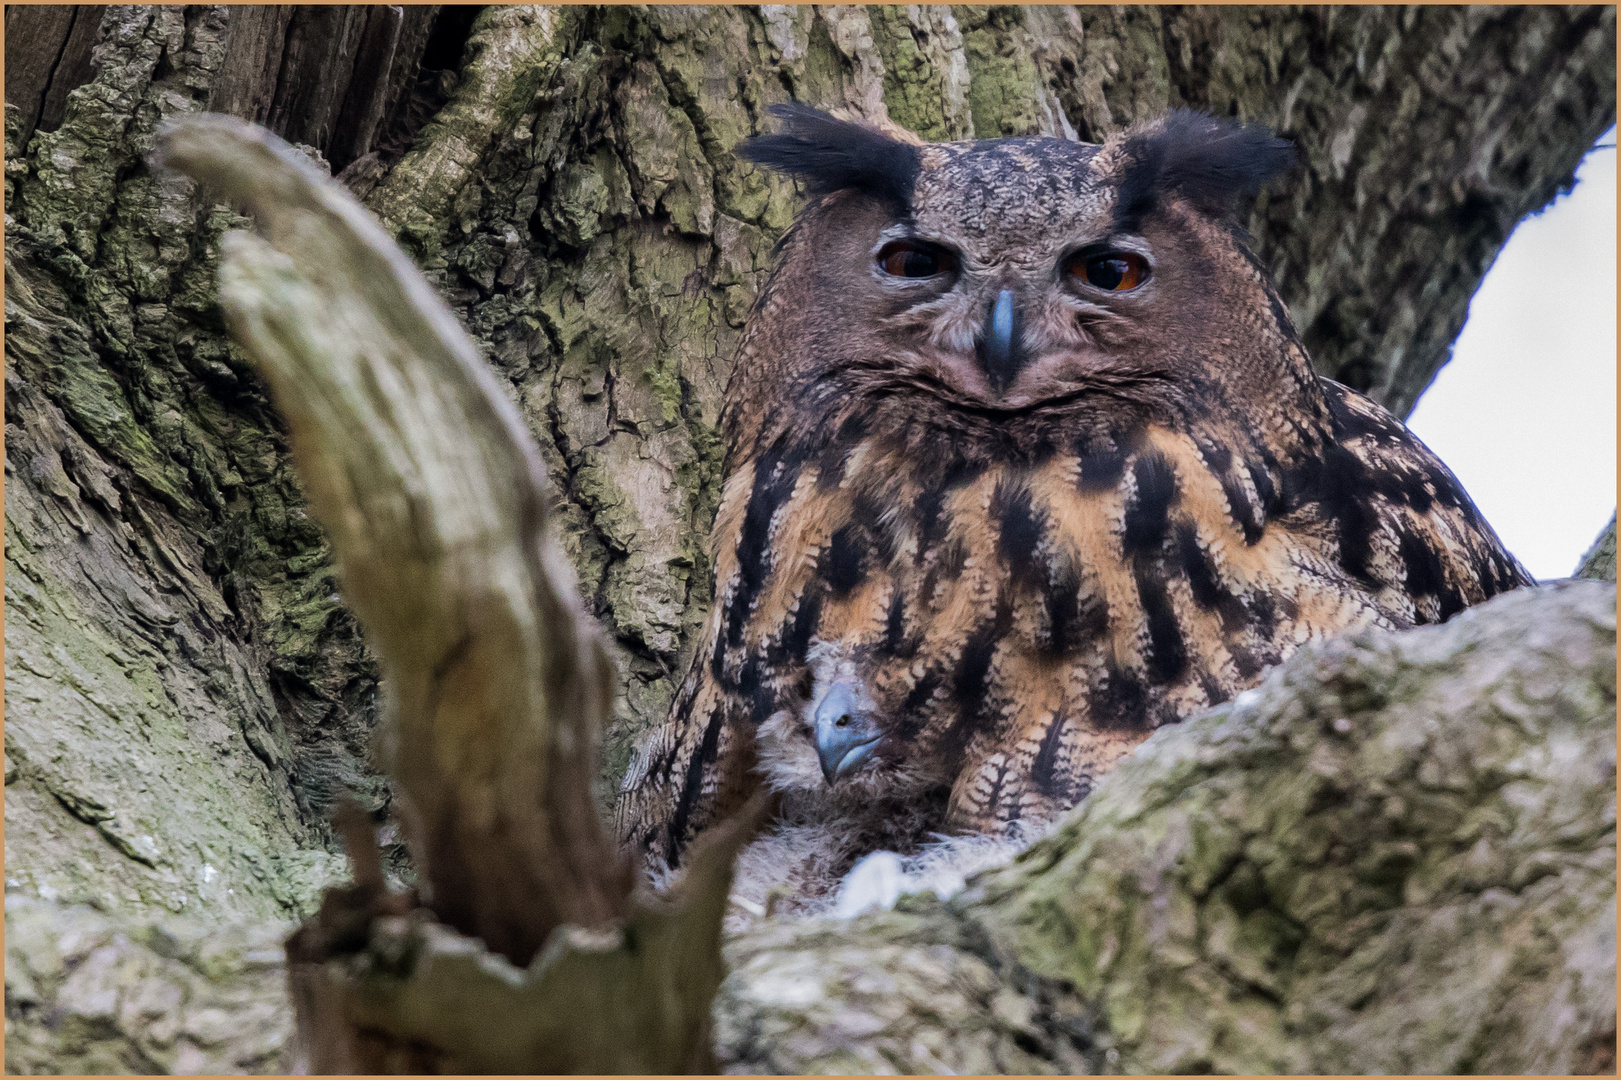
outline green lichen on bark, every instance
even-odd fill
[[[1024,9],[1013,6],[962,6],[953,9],[962,32],[963,45],[971,78],[968,97],[976,138],[992,138],[1053,133],[1044,129],[1038,103],[1030,88],[1039,85],[1038,72],[1024,25]]]
[[[735,143],[774,124],[765,109],[791,97],[948,138],[1039,132],[1095,139],[1182,102],[1283,127],[1302,147],[1304,168],[1251,222],[1320,363],[1406,408],[1437,363],[1472,284],[1513,221],[1551,196],[1613,112],[1614,8],[1440,9],[963,8],[486,8],[477,17],[449,97],[366,198],[457,310],[525,413],[559,491],[566,544],[594,610],[613,634],[622,680],[601,778],[612,787],[638,734],[663,717],[710,599],[708,536],[722,465],[717,410],[741,327],[795,207],[794,185],[738,162]],[[216,239],[241,219],[142,162],[157,123],[210,101],[240,7],[109,7],[93,79],[70,95],[62,125],[19,146],[15,110],[7,110],[8,379],[17,380],[9,415],[8,570],[117,642],[139,642],[158,675],[97,664],[174,732],[200,733],[221,776],[258,777],[214,816],[252,852],[308,852],[312,866],[329,858],[324,819],[336,794],[350,788],[381,809],[388,794],[367,763],[376,671],[333,588],[328,553],[286,464],[279,427],[254,377],[224,336],[213,298]],[[79,866],[74,896],[173,898],[176,887],[109,838],[138,803],[90,794],[122,817],[54,796],[27,751],[8,773],[17,881],[66,881],[58,867]],[[238,896],[285,911],[308,894],[305,870],[242,854],[223,864],[200,855],[173,872],[188,881],[212,865]],[[53,712],[19,694],[10,717],[22,738],[56,739]],[[17,656],[49,649],[68,624],[17,621]],[[116,573],[70,560],[78,535],[131,557]],[[191,850],[190,825],[143,809],[164,848]],[[144,738],[133,724],[107,722],[108,752]],[[144,624],[145,595],[176,618]],[[1419,288],[1441,266],[1445,288]],[[8,662],[8,680],[37,679]]]
[[[480,210],[478,173],[495,139],[511,131],[532,105],[537,89],[546,83],[564,55],[558,29],[568,9],[519,5],[489,7],[481,14],[467,44],[467,62],[460,71],[453,99],[431,119],[410,151],[367,201],[400,243],[423,263],[434,266],[446,236],[476,228]]]
[[[968,102],[970,67],[963,50],[963,35],[951,11],[943,7],[915,5],[888,5],[869,9],[873,38],[883,65],[883,96],[890,119],[929,141],[950,141],[974,137],[973,119]]]
[[[8,452],[7,548],[8,644],[8,887],[136,909],[206,907],[261,914],[303,911],[339,866],[323,844],[318,807],[297,779],[306,752],[323,761],[350,736],[359,753],[368,724],[365,702],[344,696],[367,673],[363,650],[329,584],[321,535],[302,515],[300,495],[281,455],[275,420],[222,333],[213,303],[213,240],[238,219],[226,212],[199,213],[189,189],[148,173],[140,162],[156,125],[169,115],[198,107],[221,60],[225,19],[220,9],[112,8],[106,16],[97,75],[70,95],[61,127],[34,135],[26,153],[8,144],[7,314]],[[340,722],[317,730],[333,711]]]

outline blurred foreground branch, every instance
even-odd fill
[[[550,502],[542,465],[523,422],[451,313],[365,209],[273,135],[232,117],[204,115],[183,119],[159,134],[155,163],[185,173],[253,214],[260,233],[230,233],[221,245],[220,296],[234,335],[262,370],[287,421],[294,459],[312,505],[331,538],[344,590],[382,662],[389,703],[384,756],[419,877],[420,903],[384,889],[368,821],[346,823],[356,884],[333,892],[288,945],[300,1044],[312,1071],[670,1072],[707,1066],[709,1004],[722,973],[718,937],[741,821],[717,837],[669,903],[636,892],[631,869],[605,834],[591,791],[600,730],[611,706],[610,665],[576,594],[572,572],[548,529]]]

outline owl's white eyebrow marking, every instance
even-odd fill
[[[877,240],[870,252],[875,255],[886,244],[896,240],[913,240],[937,245],[957,253],[960,247],[954,240],[931,230],[921,228],[912,218],[888,226],[880,232]]]

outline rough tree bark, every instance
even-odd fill
[[[608,629],[621,676],[603,771],[612,780],[637,733],[662,714],[709,596],[703,540],[715,504],[721,451],[713,422],[733,343],[793,204],[790,188],[739,165],[730,149],[785,97],[890,116],[932,138],[1047,132],[1092,138],[1181,102],[1274,125],[1300,144],[1303,167],[1258,209],[1251,225],[1321,368],[1406,411],[1444,359],[1475,285],[1514,223],[1570,183],[1579,156],[1614,119],[1614,8],[704,8],[109,8],[8,8],[6,125],[7,419],[7,891],[131,912],[189,911],[284,917],[305,911],[339,866],[326,817],[345,790],[382,817],[389,795],[367,762],[378,669],[334,589],[328,544],[309,516],[262,386],[226,338],[213,293],[217,238],[242,219],[144,166],[162,121],[209,107],[265,123],[337,168],[420,264],[469,329],[528,423],[562,492],[564,541],[591,609]]]
[[[762,925],[728,942],[729,974],[715,1009],[717,1048],[727,1069],[749,1072],[1187,1071],[1613,1073],[1615,1040],[1615,588],[1572,581],[1506,595],[1440,628],[1362,635],[1298,653],[1253,694],[1154,739],[1107,779],[1061,832],[949,903],[906,897],[897,911],[832,925],[810,921]],[[273,935],[180,916],[120,917],[18,897],[7,900],[8,1067],[16,1071],[283,1071],[292,1015]],[[438,942],[384,923],[371,942],[385,956],[433,955]],[[416,964],[418,978],[459,976],[461,992],[517,981]],[[467,957],[466,943],[438,954]]]
[[[1615,583],[1617,579],[1616,550],[1616,515],[1612,513],[1612,520],[1583,557],[1575,573],[1578,577]]]
[[[1320,367],[1406,411],[1443,360],[1476,283],[1514,223],[1570,183],[1575,163],[1614,116],[1614,8],[564,8],[113,7],[98,10],[13,7],[7,13],[7,499],[8,881],[28,892],[138,907],[203,905],[259,913],[300,911],[334,869],[326,818],[344,790],[381,813],[388,795],[367,763],[377,672],[333,586],[327,543],[308,517],[261,386],[223,334],[212,290],[216,238],[239,220],[146,169],[153,129],[167,117],[208,108],[262,122],[340,169],[450,300],[520,407],[564,496],[564,537],[592,611],[608,629],[622,676],[604,766],[611,782],[636,735],[662,715],[709,594],[704,538],[716,500],[720,454],[714,416],[736,335],[793,205],[789,187],[740,165],[731,150],[784,97],[888,115],[932,138],[1047,132],[1092,138],[1181,102],[1274,125],[1300,145],[1304,166],[1258,210],[1252,224]]]

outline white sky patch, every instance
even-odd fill
[[[1452,469],[1507,546],[1538,579],[1567,577],[1608,520],[1616,504],[1616,150],[1596,147],[1582,161],[1573,192],[1518,225],[1472,299],[1467,320],[1451,356],[1408,420],[1409,426]],[[1617,135],[1613,127],[1598,142],[1613,145]]]

